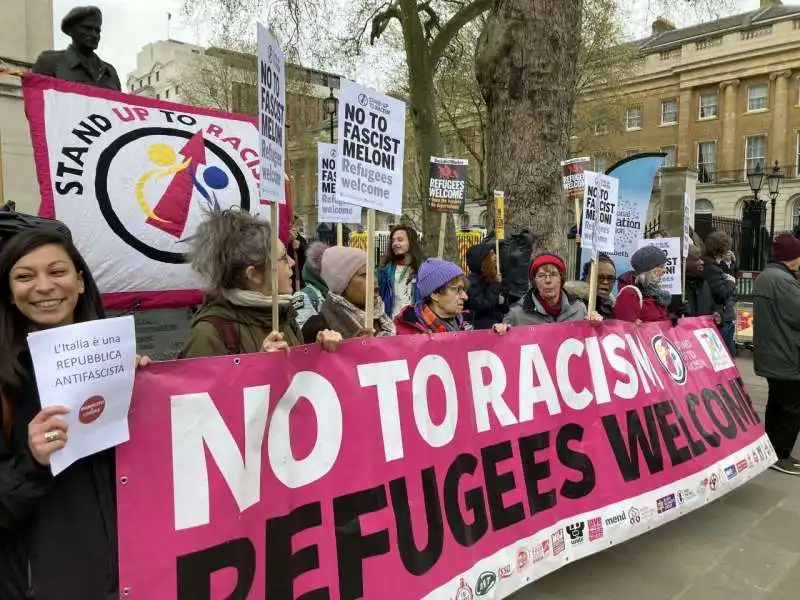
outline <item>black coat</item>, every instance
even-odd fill
[[[481,273],[482,263],[492,250],[488,245],[480,244],[469,249],[467,253],[467,261],[470,272],[468,278],[469,282],[468,297],[465,307],[471,314],[473,329],[491,329],[493,325],[502,323],[504,316],[509,310],[507,289],[502,282],[492,281],[487,280]],[[500,296],[504,297],[504,303],[500,303]]]
[[[686,308],[686,316],[690,317],[711,315],[716,313],[715,304],[710,286],[706,280],[702,278],[694,278],[687,275],[686,280],[686,292],[685,296]]]
[[[703,276],[710,288],[714,303],[714,312],[719,312],[722,317],[723,323],[729,323],[734,321],[735,317],[735,299],[736,285],[727,280],[725,271],[716,261],[708,257],[703,257]]]
[[[54,478],[49,469],[38,465],[31,456],[27,443],[27,425],[41,409],[30,357],[26,352],[22,362],[29,374],[15,407],[12,436],[10,442],[0,438],[0,502],[27,546],[36,600],[107,600],[118,595],[118,564],[114,452],[110,450],[78,461]]]

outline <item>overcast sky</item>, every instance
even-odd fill
[[[173,13],[169,28],[169,35],[172,39],[204,45],[208,43],[209,36],[207,31],[186,22],[180,14],[181,0],[92,0],[92,4],[99,6],[103,12],[104,18],[102,39],[98,54],[116,67],[123,82],[136,65],[136,56],[140,49],[148,43],[168,39],[168,13]],[[61,19],[74,5],[83,4],[82,0],[53,0],[55,48],[64,48],[70,41],[60,30]],[[636,34],[645,35],[653,15],[648,13],[649,0],[627,0],[630,4],[639,8],[631,15]],[[728,0],[732,6],[735,2],[737,13],[758,8],[759,0]],[[784,3],[797,4],[796,0]]]

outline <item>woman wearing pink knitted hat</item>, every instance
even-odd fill
[[[329,330],[336,331],[345,339],[364,336],[373,336],[382,337],[395,335],[395,327],[391,320],[384,312],[384,305],[377,292],[377,287],[371,291],[375,298],[374,320],[371,328],[365,329],[365,308],[368,291],[366,285],[367,263],[367,253],[360,249],[340,246],[326,248],[322,255],[321,266],[321,275],[328,288],[328,294],[321,306],[318,314],[309,318],[302,328],[303,338],[306,343],[314,343],[320,331]]]

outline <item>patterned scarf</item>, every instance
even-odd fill
[[[664,290],[659,283],[643,286],[641,290],[645,296],[652,297],[660,306],[669,306],[671,302],[672,297],[669,291]]]
[[[427,304],[418,304],[414,308],[418,322],[424,326],[429,331],[436,333],[441,333],[463,331],[471,330],[472,326],[464,320],[461,315],[457,316],[454,320],[441,320]]]
[[[329,328],[341,334],[344,339],[354,338],[358,332],[363,329],[365,320],[365,311],[357,307],[342,296],[330,292],[320,308],[320,313],[325,319]],[[373,326],[376,337],[394,336],[396,332],[394,324],[385,313],[383,302],[378,298],[375,303],[374,312],[375,317]]]

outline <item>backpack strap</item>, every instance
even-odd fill
[[[206,316],[198,320],[209,322],[213,326],[222,342],[223,342],[229,355],[241,354],[239,337],[237,329],[234,323],[227,319],[217,316]]]
[[[618,296],[626,289],[630,289],[634,290],[637,295],[639,299],[640,311],[643,307],[643,296],[641,290],[637,286],[633,285],[628,285],[620,289]]]

